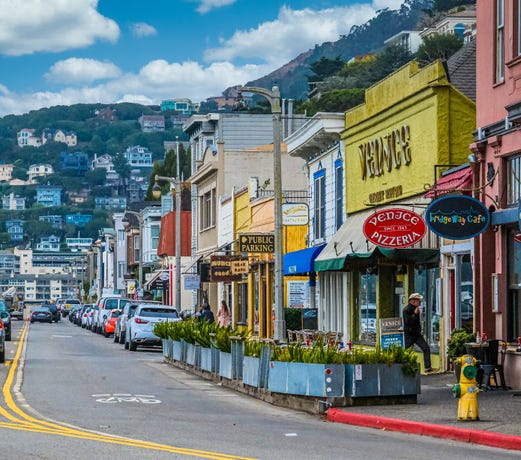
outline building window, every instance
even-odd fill
[[[314,234],[315,240],[321,239],[325,237],[325,209],[326,205],[325,198],[325,193],[326,189],[325,184],[325,170],[323,169],[314,174]]]
[[[133,259],[134,262],[138,262],[140,259],[140,240],[141,242],[140,236],[135,236],[134,239],[134,248],[133,255],[134,255]]]
[[[151,226],[152,250],[156,250],[158,247],[160,230],[160,227],[157,225],[154,226]]]
[[[343,222],[343,166],[341,160],[336,160],[335,163],[335,230],[338,230],[341,226]]]
[[[513,5],[513,14],[514,24],[513,31],[514,35],[513,44],[514,44],[513,57],[521,55],[521,12],[521,0],[514,0]]]
[[[504,13],[504,0],[496,0],[496,47],[495,51],[496,57],[496,63],[495,82],[500,83],[504,81]]]
[[[211,189],[203,194],[201,198],[201,209],[200,230],[205,230],[211,227],[215,226],[216,220],[216,189]]]
[[[508,160],[507,167],[507,205],[512,205],[517,204],[519,200],[521,195],[521,155],[512,158]]]

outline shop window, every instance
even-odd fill
[[[432,351],[435,352],[439,350],[440,344],[441,302],[441,298],[439,294],[440,289],[439,268],[426,268],[422,265],[415,266],[414,279],[414,291],[419,292],[424,296],[421,306],[421,325],[423,334]]]
[[[342,160],[336,160],[335,163],[335,230],[338,230],[341,226],[343,222],[343,169]]]
[[[325,236],[325,209],[326,205],[325,194],[326,190],[325,183],[325,170],[322,169],[314,174],[314,236],[315,240],[323,239]]]
[[[518,202],[521,195],[521,155],[518,155],[509,159],[507,163],[507,205],[514,205]]]
[[[513,237],[517,230],[511,230],[509,236],[508,261],[508,304],[509,304],[507,321],[508,327],[507,339],[510,341],[517,341],[517,338],[521,336],[521,243],[515,241]]]
[[[376,343],[376,333],[377,329],[376,325],[377,321],[376,310],[376,298],[377,276],[374,269],[370,266],[365,274],[361,274],[359,288],[359,316],[358,320],[359,328],[359,340],[363,342]]]
[[[237,322],[247,324],[248,322],[248,283],[238,283],[238,315]]]
[[[496,26],[495,61],[496,66],[495,77],[495,83],[500,83],[504,81],[504,65],[505,61],[504,50],[504,0],[496,0]]]

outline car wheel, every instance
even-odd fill
[[[0,363],[4,363],[5,361],[5,349],[0,352]]]
[[[31,319],[30,322],[31,324],[34,323],[34,320]]]
[[[129,341],[128,343],[125,339],[124,346],[124,348],[128,350],[129,348]]]
[[[104,335],[107,339],[110,335],[110,332],[109,334],[105,329],[104,334]]]
[[[137,343],[131,340],[129,346],[129,350],[132,351],[136,351],[137,349]]]
[[[5,340],[7,341],[11,341],[11,331],[10,331],[7,333],[6,334]]]
[[[119,343],[119,338],[117,334],[116,333],[115,331],[114,333],[114,341],[115,343]]]
[[[119,339],[119,343],[124,343],[126,338],[126,336],[125,332],[120,332]]]

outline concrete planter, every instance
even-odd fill
[[[302,363],[270,361],[269,365],[268,384],[268,389],[273,392],[306,396],[333,397],[340,397],[344,396],[345,373],[344,365],[333,365]]]
[[[421,393],[420,378],[419,374],[413,377],[404,375],[401,364],[395,364],[390,366],[386,364],[366,364],[360,365],[350,364],[345,366],[345,396],[354,398],[359,397],[398,396],[416,395]]]
[[[186,342],[182,341],[172,341],[172,359],[176,361],[183,362],[185,359],[185,348]]]
[[[233,379],[233,365],[232,354],[227,352],[219,351],[219,376],[229,379]]]
[[[261,359],[256,357],[244,356],[243,361],[243,381],[245,385],[253,386],[258,388],[260,385],[260,369]]]
[[[201,353],[200,365],[201,369],[208,372],[213,372],[212,353],[212,348],[202,347],[200,351]]]
[[[162,339],[162,349],[163,355],[165,359],[172,359],[172,348],[173,344],[171,339]]]
[[[190,365],[197,368],[200,367],[201,351],[201,346],[188,343],[186,343],[186,353],[185,362]]]

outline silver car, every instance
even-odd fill
[[[118,318],[116,322],[114,334],[114,342],[119,343],[125,343],[126,329],[127,322],[129,317],[139,305],[161,305],[160,302],[150,301],[130,301],[124,305],[121,315]]]
[[[160,305],[140,304],[129,317],[127,321],[125,341],[125,349],[132,351],[136,351],[138,345],[149,346],[162,345],[161,339],[153,333],[156,323],[167,321],[168,322],[181,321],[176,309],[172,307]]]

